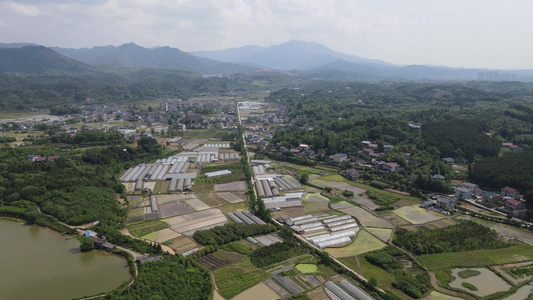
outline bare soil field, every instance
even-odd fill
[[[412,224],[423,224],[442,219],[444,217],[429,210],[419,207],[419,205],[412,205],[410,206],[405,206],[397,209],[392,212],[402,218],[408,221]]]
[[[198,199],[194,199],[190,200],[186,200],[185,202],[196,211],[200,211],[202,210],[209,209],[210,207],[210,206]]]
[[[195,260],[199,263],[210,270],[215,270],[222,267],[229,265],[231,262],[214,256],[215,255],[208,255]]]
[[[287,216],[288,217],[296,217],[305,215],[306,213],[304,209],[304,207],[290,207],[286,208],[283,208],[282,210]]]
[[[331,205],[332,209],[340,210],[341,209],[353,207],[356,205],[350,203],[346,201],[341,201],[343,202],[336,203],[332,203]]]
[[[131,182],[127,182],[122,184],[125,186],[126,192],[133,193],[134,191],[135,183]]]
[[[376,204],[371,200],[367,198],[356,195],[355,195],[352,200],[353,201],[358,204],[365,206],[371,210],[375,210],[379,206]]]
[[[174,203],[178,201],[183,200],[197,199],[197,197],[193,194],[169,194],[165,195],[156,195],[156,198],[159,205],[162,205],[170,203]]]
[[[191,235],[197,230],[211,227],[216,225],[220,225],[228,221],[220,209],[210,209],[202,211],[179,216],[173,217],[168,219],[162,220],[170,225],[172,229],[180,233]]]
[[[341,209],[341,211],[356,218],[361,224],[364,227],[392,228],[395,227],[388,221],[377,217],[363,209],[359,207],[353,207],[351,208]]]
[[[154,181],[150,182],[144,182],[144,188],[147,188],[153,191],[155,187],[156,183],[157,182]]]
[[[238,203],[244,201],[245,198],[244,193],[237,193],[241,195],[237,196],[236,193],[222,192],[224,193],[219,193],[215,194],[217,195],[225,200],[230,203]]]
[[[231,299],[236,300],[247,300],[252,299],[257,300],[261,300],[280,299],[280,296],[277,294],[275,292],[262,282],[237,295],[233,298]]]
[[[165,204],[160,206],[161,218],[168,218],[170,217],[182,215],[190,213],[192,211],[186,205],[180,202],[176,202],[178,203]]]
[[[215,184],[214,189],[216,191],[244,191],[246,188],[245,182],[243,181],[240,181],[236,182],[221,184]]]

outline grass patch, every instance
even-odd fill
[[[433,270],[455,267],[461,267],[482,266],[499,264],[512,263],[530,260],[533,260],[533,245],[525,244],[499,249],[480,250],[460,252],[423,255],[418,256],[418,259],[426,266]]]
[[[305,274],[310,273],[316,273],[318,270],[318,266],[314,264],[299,264],[295,266],[296,269]]]
[[[364,189],[371,192],[383,195],[383,196],[396,198],[410,200],[420,202],[420,199],[415,197],[396,193],[379,189],[365,184],[352,181],[345,179],[343,181],[353,186]]]
[[[232,298],[240,293],[270,277],[270,274],[252,265],[249,258],[246,258],[241,261],[213,271],[220,294],[227,299]]]
[[[154,188],[154,193],[159,193],[161,192],[162,184],[164,182],[160,181],[157,181]]]
[[[471,291],[477,291],[478,289],[473,285],[469,283],[465,282],[464,281],[461,285]]]
[[[465,279],[467,278],[476,276],[481,274],[482,273],[476,270],[462,270],[464,271],[460,271],[458,274],[459,277]]]
[[[391,289],[391,285],[395,280],[395,276],[383,269],[373,264],[366,260],[365,255],[360,255],[357,257],[359,260],[359,262],[363,271],[365,278],[376,278],[379,288],[387,289]]]

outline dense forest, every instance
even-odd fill
[[[70,104],[81,104],[88,98],[100,103],[124,101],[135,99],[157,98],[164,97],[189,98],[204,93],[225,93],[229,91],[250,91],[259,89],[253,82],[257,77],[245,75],[235,75],[231,77],[216,78],[204,78],[193,72],[182,70],[159,69],[151,68],[142,68],[138,69],[112,69],[83,75],[13,76],[0,76],[0,110],[27,110],[31,108],[48,108]],[[269,78],[257,78],[263,82]],[[55,109],[54,113],[61,113],[61,110]]]
[[[489,228],[471,221],[469,221],[463,224],[459,224],[444,228],[420,232],[413,232],[400,228],[395,233],[395,238],[393,243],[417,255],[476,250],[483,249],[497,249],[511,246],[512,242],[505,242],[500,240],[497,232]]]
[[[501,147],[501,141],[490,137],[485,134],[487,127],[476,121],[470,120],[453,119],[451,120],[433,121],[425,123],[422,128],[422,137],[429,145],[437,147],[440,152],[441,157],[466,158],[469,162],[473,161],[476,155],[486,157],[497,156]]]

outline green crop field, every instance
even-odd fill
[[[294,267],[297,269],[302,273],[316,273],[318,270],[318,266],[314,264],[299,264]]]
[[[526,244],[519,245],[501,249],[481,250],[461,252],[433,254],[418,256],[419,260],[426,266],[433,270],[444,269],[442,268],[458,267],[481,266],[518,262],[522,261],[533,260],[533,246]]]
[[[213,272],[215,277],[216,283],[219,289],[220,294],[227,299],[231,298],[240,293],[270,277],[270,274],[252,265],[249,258],[247,258],[241,261],[216,270]]]
[[[168,224],[160,221],[148,221],[146,222],[129,225],[128,228],[129,232],[134,236],[139,237],[141,237],[150,233],[163,229],[167,228],[170,226]]]

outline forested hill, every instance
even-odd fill
[[[88,73],[93,70],[87,65],[61,55],[51,49],[41,46],[26,46],[21,48],[0,48],[0,74],[12,73],[13,74],[23,73],[36,74],[59,74],[72,73],[79,74]]]
[[[55,48],[55,50],[65,55],[91,65],[103,64],[118,67],[136,68],[139,67],[148,67],[191,70],[203,74],[223,74],[246,73],[252,72],[256,69],[233,63],[225,63],[206,58],[198,57],[182,51],[176,48],[164,47],[150,49],[139,46],[133,43],[129,43],[116,47],[96,47],[89,49],[67,49]]]

